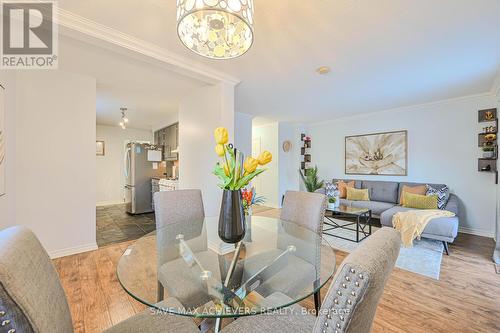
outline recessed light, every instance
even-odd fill
[[[322,66],[320,67],[315,71],[319,74],[322,75],[326,74],[330,72],[330,68],[326,66]]]

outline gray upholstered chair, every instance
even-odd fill
[[[319,255],[315,258],[317,259],[316,267],[320,267],[321,261],[321,239],[323,231],[323,227],[325,212],[328,203],[328,199],[324,194],[292,191],[287,191],[284,196],[282,208],[280,216],[280,219],[294,222],[315,232],[320,236],[315,244]],[[320,291],[314,294],[315,308],[319,310],[321,303]],[[319,280],[320,275],[319,271],[316,274]]]
[[[67,300],[56,271],[48,255],[34,234],[29,230],[23,227],[11,227],[0,232],[0,332],[13,333],[17,332],[30,333],[68,333],[73,332],[72,320]],[[189,333],[199,331],[193,321],[188,318],[165,314],[151,316],[151,311],[147,310],[122,322],[106,331],[106,333],[161,332],[167,331]],[[181,306],[175,299],[169,299],[162,303],[162,307],[177,307]]]
[[[158,301],[163,300],[165,287],[169,295],[177,298],[186,308],[195,309],[209,302],[211,298],[204,286],[191,276],[192,272],[181,257],[177,248],[176,235],[183,234],[186,241],[199,258],[203,258],[206,268],[213,272],[216,278],[220,278],[219,256],[214,252],[208,249],[206,230],[203,221],[205,216],[201,190],[179,190],[158,192],[154,194],[155,216],[157,229],[156,233],[158,254]],[[190,243],[191,239],[197,240]]]
[[[261,292],[272,291],[278,291],[285,295],[292,297],[296,297],[303,290],[309,286],[304,284],[304,282],[309,283],[316,275],[316,279],[320,279],[320,273],[318,269],[321,263],[321,240],[324,216],[327,203],[327,197],[322,194],[303,192],[287,191],[284,197],[280,218],[285,221],[292,222],[303,228],[307,228],[320,236],[315,239],[316,243],[311,245],[315,247],[315,251],[311,250],[307,251],[297,251],[294,258],[294,264],[276,273],[260,286]],[[294,230],[287,230],[287,233],[278,233],[277,245],[275,250],[261,253],[247,259],[244,264],[244,280],[249,276],[253,275],[279,255],[289,245],[295,241],[286,235],[293,234]],[[289,277],[290,275],[297,276],[296,271],[300,271],[304,278],[303,280],[295,279],[292,281]],[[315,296],[315,305],[318,310],[321,302],[319,292]],[[284,224],[283,228],[292,229],[292,226]],[[262,296],[270,296],[266,294]]]
[[[271,332],[275,333],[302,332],[311,332],[366,333],[370,332],[379,300],[399,254],[401,241],[399,232],[391,228],[382,228],[367,239],[341,263],[333,279],[320,311],[318,317],[306,314],[297,305],[287,309],[287,314],[270,314],[241,318],[230,324],[223,329],[223,333]],[[287,296],[280,294],[270,296],[283,298]]]

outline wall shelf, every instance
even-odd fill
[[[302,160],[300,166],[300,170],[304,170],[304,174],[306,174],[308,169],[308,165],[307,164],[311,162],[311,155],[308,150],[309,149],[311,148],[311,140],[305,133],[301,133],[301,140],[303,144],[301,148],[301,152]]]
[[[482,157],[478,158],[478,172],[486,172],[495,174],[495,184],[498,184],[498,169],[497,165],[498,155],[497,137],[493,140],[486,140],[486,136],[492,134],[497,135],[498,130],[498,126],[497,109],[496,108],[492,109],[478,110],[478,123],[490,123],[494,122],[496,124],[494,125],[487,126],[483,128],[483,132],[478,133],[478,147],[481,148],[486,147],[493,148],[494,156],[492,157]]]

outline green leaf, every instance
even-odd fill
[[[223,168],[220,164],[221,163],[217,163],[214,169],[214,174],[219,178],[222,183],[222,184],[219,184],[219,186],[224,189],[227,189],[227,187],[231,181],[231,177],[226,176],[226,175]]]
[[[252,179],[260,174],[266,170],[267,169],[257,169],[257,170],[250,174],[241,178],[237,184],[235,190],[240,189],[247,185]]]
[[[301,170],[299,170],[299,173],[304,184],[308,192],[314,192],[319,189],[323,187],[324,183],[324,181],[319,181],[318,176],[317,177],[318,169],[316,165],[314,168],[305,170],[305,175],[303,174]]]

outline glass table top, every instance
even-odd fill
[[[118,263],[117,274],[122,287],[135,299],[149,306],[165,312],[194,317],[207,318],[235,317],[262,313],[285,307],[303,300],[318,291],[335,273],[335,253],[325,240],[314,232],[291,222],[278,219],[253,216],[247,219],[247,230],[244,240],[236,244],[227,244],[220,241],[217,232],[218,218],[207,218],[203,220],[172,224],[140,238],[125,251]],[[170,297],[176,298],[183,306],[168,307],[159,302]]]
[[[367,208],[364,208],[352,207],[345,205],[341,205],[333,209],[327,208],[327,212],[328,211],[335,213],[345,214],[354,215],[358,215],[367,213],[371,210]]]

